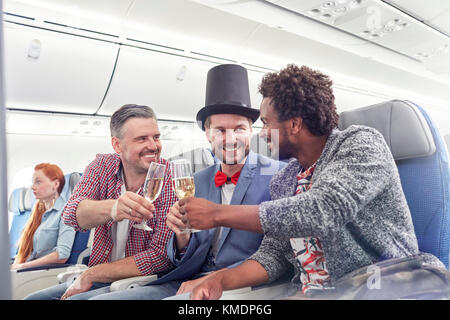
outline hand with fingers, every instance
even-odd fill
[[[182,231],[188,227],[187,222],[184,215],[180,213],[180,207],[177,201],[169,210],[166,221],[167,226],[174,232],[176,236],[176,240],[177,248],[180,250],[185,247],[186,247],[189,241],[190,237],[190,233],[182,233]]]
[[[155,210],[154,205],[143,197],[136,193],[127,191],[116,200],[112,208],[111,213],[111,218],[115,221],[121,221],[127,219],[140,223],[144,219],[151,219]]]
[[[222,296],[223,290],[223,286],[221,280],[220,271],[200,279],[202,279],[199,284],[195,283],[193,288],[189,288],[191,291],[190,300],[218,300]]]
[[[189,226],[196,229],[208,229],[213,228],[218,226],[215,222],[215,216],[218,210],[219,205],[215,203],[202,198],[189,197],[179,200],[179,211],[183,217],[184,220],[188,222]]]
[[[67,289],[60,299],[61,300],[65,300],[77,294],[83,293],[89,291],[93,284],[93,282],[89,280],[89,274],[91,270],[88,269],[81,274]]]

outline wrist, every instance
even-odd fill
[[[95,282],[95,267],[90,267],[92,268],[89,268],[82,273],[81,273],[80,277],[82,277],[83,281],[86,282],[91,283]]]
[[[215,207],[213,211],[212,219],[214,227],[224,226],[223,225],[224,221],[223,220],[224,215],[223,213],[224,209],[228,206],[224,205],[221,205],[215,204]]]
[[[191,234],[189,233],[184,233],[186,234],[180,233],[176,234],[175,233],[175,237],[176,249],[179,251],[187,247],[188,243],[189,243]]]
[[[109,200],[111,201],[107,207],[107,213],[108,213],[110,218],[114,221],[118,220],[117,219],[117,213],[118,199]],[[111,205],[112,203],[112,207]]]

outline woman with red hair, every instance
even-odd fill
[[[33,179],[32,190],[37,202],[33,208],[31,215],[25,226],[18,243],[18,252],[11,269],[20,269],[55,263],[65,263],[69,258],[75,235],[75,230],[64,224],[61,218],[61,213],[66,201],[60,195],[65,183],[64,175],[61,169],[56,165],[48,163],[42,163],[35,166],[34,170]]]

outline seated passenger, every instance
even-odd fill
[[[10,269],[21,269],[56,263],[65,263],[70,255],[75,235],[75,230],[65,224],[61,218],[61,212],[66,202],[59,196],[65,184],[64,174],[61,169],[56,165],[47,163],[42,163],[35,166],[31,188],[37,201],[20,237],[18,244],[18,253]]]
[[[153,204],[143,197],[143,186],[150,164],[154,162],[167,165],[167,161],[160,157],[162,148],[156,115],[150,107],[135,105],[124,105],[112,114],[110,125],[112,145],[116,153],[112,154],[100,154],[88,165],[65,207],[62,214],[65,223],[80,231],[95,228],[93,244],[89,262],[89,268],[80,275],[72,285],[60,284],[34,293],[24,298],[36,300],[57,299],[85,299],[109,291],[110,282],[125,278],[159,273],[167,271],[173,267],[166,253],[167,243],[172,234],[166,223],[166,216],[169,209],[176,201],[176,196],[172,190],[171,175],[167,166],[161,193]],[[133,226],[147,218],[146,224],[154,230],[149,231]]]
[[[277,149],[281,155],[293,158],[288,165],[273,177],[270,187],[272,201],[265,202],[258,206],[227,206],[214,204],[204,199],[189,198],[179,201],[180,212],[186,213],[191,227],[203,229],[222,226],[263,233],[264,238],[258,251],[237,268],[222,270],[212,274],[192,290],[194,299],[217,299],[226,290],[266,283],[279,278],[291,263],[296,269],[295,282],[302,294],[308,297],[333,286],[333,282],[352,271],[385,259],[420,255],[411,216],[402,188],[397,168],[391,153],[382,135],[375,129],[363,126],[351,126],[343,131],[336,130],[338,119],[330,80],[328,76],[304,66],[289,65],[279,72],[265,75],[259,88],[263,96],[260,113],[264,126],[261,134],[268,142],[271,149]],[[422,254],[427,263],[442,268],[443,264],[433,255]]]
[[[195,195],[217,203],[228,204],[257,204],[270,199],[269,190],[269,183],[272,176],[281,167],[281,163],[250,151],[250,143],[252,135],[252,124],[259,116],[259,111],[250,107],[247,70],[239,65],[221,65],[213,68],[208,72],[207,83],[208,88],[206,106],[198,112],[197,119],[209,142],[214,155],[220,162],[194,174],[195,188]],[[225,228],[220,228],[193,233],[182,233],[187,226],[176,205],[169,210],[167,225],[175,232],[168,244],[168,254],[176,269],[145,286],[97,296],[91,299],[110,299],[157,300],[175,295],[185,279],[198,279],[210,272],[226,267],[232,267],[241,263],[256,251],[261,243],[262,234]]]

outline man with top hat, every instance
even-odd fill
[[[269,183],[272,177],[284,164],[249,150],[252,133],[252,124],[259,118],[259,111],[251,108],[249,91],[247,70],[242,66],[230,64],[213,67],[207,74],[206,100],[205,107],[200,110],[197,115],[198,124],[205,133],[215,157],[220,161],[194,174],[196,197],[203,198],[218,204],[254,205],[270,200]],[[184,292],[189,289],[183,282],[190,279],[188,286],[192,286],[204,276],[219,269],[236,267],[257,251],[263,236],[257,233],[222,227],[191,233],[182,233],[189,225],[180,213],[177,203],[168,211],[167,224],[175,233],[168,243],[167,254],[176,268],[155,281],[146,286],[96,296],[92,299],[113,299],[158,300],[173,296],[180,290]]]

